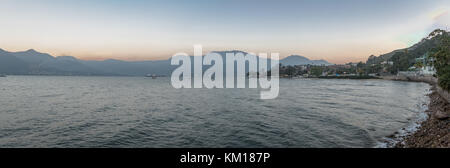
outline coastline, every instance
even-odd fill
[[[430,101],[428,105],[428,110],[426,110],[426,114],[428,115],[428,119],[422,122],[417,130],[411,134],[406,136],[399,142],[393,147],[398,148],[450,148],[450,104],[439,94],[435,85],[432,85],[432,92],[428,96],[430,97]]]
[[[425,111],[426,115],[428,115],[427,119],[422,122],[418,123],[419,125],[418,129],[414,132],[403,137],[392,147],[397,148],[450,148],[450,112],[449,93],[443,90],[437,86],[437,79],[433,77],[415,77],[393,76],[389,76],[387,77],[383,77],[383,79],[388,80],[408,81],[415,82],[423,82],[427,83],[431,85],[431,93],[427,95],[430,101],[428,104],[428,110]]]

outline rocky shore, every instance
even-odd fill
[[[429,94],[430,98],[430,102],[428,108],[426,112],[429,117],[426,121],[422,122],[421,125],[417,131],[405,137],[398,143],[393,147],[400,148],[450,148],[450,103],[438,93],[438,90],[434,84],[433,85],[431,94]]]

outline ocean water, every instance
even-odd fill
[[[387,139],[385,137],[410,126],[421,117],[428,99],[426,95],[430,87],[426,84],[420,83],[374,80],[280,79],[280,96],[273,100],[259,100],[260,91],[256,89],[175,89],[171,86],[169,77],[155,79],[140,77],[61,77],[39,76],[9,76],[0,80],[0,147],[185,147],[285,147],[289,148],[300,147],[375,147]]]

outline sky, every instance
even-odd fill
[[[68,55],[87,60],[119,59],[126,60],[155,60],[166,59],[179,52],[193,53],[193,45],[202,44],[204,52],[213,51],[238,50],[255,53],[264,52],[268,53],[272,52],[279,53],[281,58],[291,55],[300,55],[313,59],[324,59],[330,62],[339,64],[343,63],[365,61],[371,55],[378,55],[402,48],[408,47],[424,38],[433,30],[437,28],[449,30],[450,20],[450,0],[277,0],[189,0],[35,0],[0,0],[0,48],[9,51],[21,51],[32,49],[58,56]]]

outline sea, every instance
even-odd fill
[[[234,148],[359,148],[386,147],[395,140],[392,135],[411,132],[418,127],[417,123],[426,117],[425,112],[429,99],[427,95],[430,91],[430,85],[423,83],[377,80],[313,79],[280,79],[280,93],[276,99],[264,100],[260,99],[260,89],[175,89],[170,82],[170,78],[123,77],[33,76],[9,76],[0,79],[0,147],[15,148],[29,147],[34,148],[76,148],[80,147],[121,148],[189,148],[193,147]]]

